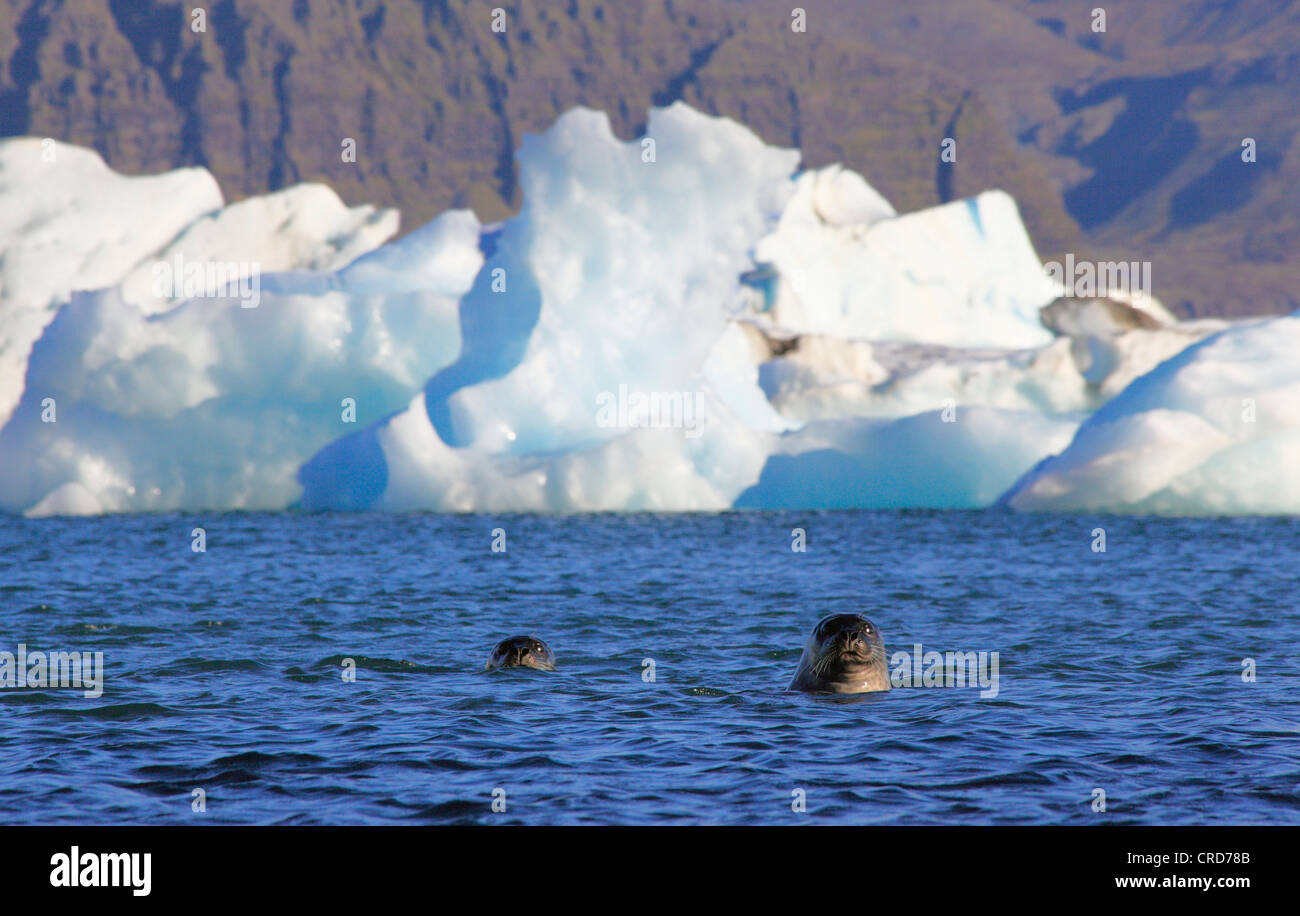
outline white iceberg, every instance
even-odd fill
[[[432,373],[455,359],[459,346],[456,306],[480,267],[479,224],[470,213],[452,210],[426,229],[390,246],[384,257],[335,274],[297,273],[263,276],[260,304],[248,309],[236,298],[196,298],[153,314],[157,302],[128,303],[121,287],[72,295],[31,350],[22,397],[0,434],[0,507],[35,515],[198,508],[284,508],[299,494],[295,476],[302,461],[357,422],[364,424],[402,407]]]
[[[1053,337],[1040,321],[1039,309],[1054,299],[1057,288],[1044,273],[1012,198],[1001,190],[890,219],[862,204],[846,210],[861,217],[859,222],[828,222],[818,201],[824,172],[812,172],[798,176],[795,193],[774,230],[756,243],[755,260],[774,268],[776,275],[768,274],[755,312],[766,315],[774,326],[796,331],[865,339],[921,342],[966,347],[1026,348],[1046,344]]]
[[[1068,448],[1034,467],[1003,499],[1009,506],[1020,510],[1195,515],[1300,514],[1300,315],[1232,327],[1186,349],[1133,382],[1084,422]]]
[[[121,286],[121,296],[151,313],[165,310],[183,299],[154,294],[155,265],[175,260],[257,262],[264,272],[299,269],[332,270],[387,241],[398,229],[398,213],[366,206],[348,209],[332,190],[322,185],[303,185],[226,206],[214,177],[204,169],[188,168],[152,176],[126,176],[112,171],[94,151],[47,139],[25,137],[0,140],[0,328],[0,425],[4,424],[21,395],[30,347],[74,291]]]
[[[405,411],[324,449],[301,470],[303,507],[475,510],[717,509],[745,495],[780,506],[791,496],[759,481],[769,460],[818,473],[811,441],[834,440],[847,461],[872,469],[892,443],[933,444],[926,457],[902,464],[912,484],[891,495],[887,487],[851,489],[869,504],[985,505],[1038,458],[1065,445],[1078,417],[1038,418],[1041,406],[1026,396],[1013,405],[1034,412],[1020,423],[1010,411],[963,413],[955,428],[939,420],[852,426],[805,435],[794,432],[806,420],[758,383],[773,353],[763,347],[789,308],[753,309],[753,277],[764,273],[785,289],[788,250],[838,252],[824,270],[840,291],[869,278],[880,298],[855,297],[848,313],[825,307],[812,323],[826,335],[803,334],[800,353],[814,373],[842,370],[872,384],[870,344],[846,339],[856,332],[910,331],[911,336],[990,340],[1019,345],[1052,340],[1034,313],[1054,296],[1008,197],[998,195],[902,218],[860,177],[836,167],[794,175],[797,153],[765,147],[747,128],[679,105],[651,112],[647,131],[657,155],[647,162],[644,143],[618,141],[603,114],[579,110],[565,114],[547,134],[527,140],[518,156],[526,207],[502,228],[475,287],[461,302],[463,349],[457,362],[434,377]],[[701,429],[646,429],[599,422],[601,398],[629,390],[635,395],[697,398],[704,416]],[[874,413],[894,417],[939,409],[953,386],[941,383]],[[990,462],[953,477],[947,452],[955,443]],[[825,412],[834,419],[855,416],[842,400]],[[955,245],[945,264],[936,264],[934,250]],[[1080,407],[1082,395],[1062,407],[1062,414]],[[1085,385],[1076,370],[1066,384]],[[874,270],[856,271],[864,257]]]
[[[1060,291],[1043,273],[1011,199],[1000,192],[901,216],[860,176],[836,166],[798,173],[798,152],[768,147],[744,126],[678,105],[651,112],[645,139],[620,142],[601,113],[575,109],[518,152],[524,209],[502,225],[482,227],[472,213],[454,210],[394,242],[395,212],[343,205],[329,189],[307,185],[225,206],[204,171],[175,172],[156,185],[111,174],[93,154],[58,147],[76,170],[15,184],[38,140],[0,143],[0,201],[40,231],[27,238],[22,220],[0,221],[5,340],[0,345],[0,406],[13,413],[0,429],[0,508],[37,515],[178,509],[305,508],[471,511],[715,510],[730,507],[985,507],[1033,467],[1009,501],[1016,507],[1077,506],[1083,489],[1112,487],[1101,503],[1125,511],[1193,511],[1215,496],[1216,462],[1276,462],[1290,456],[1282,402],[1259,374],[1258,427],[1248,443],[1193,409],[1127,420],[1095,436],[1097,418],[1078,424],[1124,386],[1117,405],[1187,354],[1138,377],[1225,323],[1178,324],[1154,301],[1052,304]],[[258,301],[157,286],[158,266],[257,263]],[[1292,338],[1244,343],[1240,359],[1266,367],[1297,347]],[[125,203],[136,190],[168,215],[146,233]],[[1269,478],[1278,500],[1219,500],[1227,506],[1292,506],[1294,490]],[[1155,467],[1103,471],[1110,449]],[[1192,437],[1177,456],[1161,458],[1164,436]],[[78,254],[61,266],[40,240]],[[90,214],[79,227],[68,206]]]
[[[766,147],[748,128],[677,105],[651,112],[646,135],[655,145],[618,140],[604,114],[580,109],[567,113],[544,135],[527,138],[518,156],[526,206],[493,238],[493,251],[460,307],[462,347],[457,361],[433,377],[406,411],[329,447],[302,468],[306,507],[571,510],[637,508],[680,509],[723,508],[759,475],[765,451],[762,432],[789,427],[763,398],[745,342],[728,317],[744,307],[739,275],[753,265],[749,250],[776,218],[790,192],[798,153]],[[649,428],[601,422],[601,401],[628,390],[633,398],[661,397],[700,406],[702,428]]]

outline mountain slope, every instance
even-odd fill
[[[523,134],[542,131],[562,112],[577,105],[606,110],[621,137],[637,135],[649,106],[683,99],[704,110],[741,119],[767,142],[799,146],[809,167],[840,161],[865,175],[902,211],[1001,186],[1016,198],[1041,256],[1152,261],[1156,294],[1181,315],[1278,313],[1300,307],[1300,106],[1300,1],[1125,0],[1107,5],[1107,30],[1091,31],[1093,0],[909,0],[808,0],[806,34],[791,31],[791,5],[763,0],[664,0],[506,4],[506,33],[491,31],[492,6],[466,0],[219,0],[209,5],[205,32],[191,32],[189,5],[141,0],[0,0],[0,135],[34,134],[95,147],[115,169],[138,174],[192,164],[211,168],[231,200],[309,179],[327,182],[348,202],[400,207],[408,231],[450,206],[472,206],[484,220],[499,220],[521,204],[513,155]],[[944,137],[957,140],[956,163],[938,161]],[[1258,162],[1239,160],[1244,137],[1257,143]],[[356,141],[356,162],[342,161],[345,137]]]

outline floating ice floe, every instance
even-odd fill
[[[37,515],[169,509],[286,508],[586,511],[989,505],[1028,471],[1079,454],[1078,424],[1145,373],[1227,323],[1179,323],[1150,298],[1064,300],[1039,263],[1011,199],[1000,191],[901,216],[860,176],[836,166],[798,173],[798,152],[768,147],[744,126],[678,105],[651,111],[645,139],[620,142],[601,113],[573,110],[518,151],[523,210],[500,226],[482,227],[470,212],[453,211],[393,242],[396,213],[343,205],[329,189],[305,185],[224,207],[209,174],[198,169],[142,180],[114,175],[92,154],[59,145],[68,173],[15,181],[40,153],[33,140],[0,142],[0,213],[25,212],[24,220],[0,221],[0,268],[6,323],[0,354],[0,403],[14,409],[0,433],[0,508]],[[257,290],[210,291],[212,266],[255,264]],[[1074,479],[1065,463],[1052,472],[1066,484],[1021,482],[1010,505],[1028,508]],[[29,223],[76,254],[65,264],[18,230]],[[1284,346],[1258,350],[1262,378],[1289,352]],[[126,200],[151,202],[168,216],[132,237],[148,210]],[[67,211],[79,207],[91,216],[79,224]],[[1161,432],[1135,425],[1136,438]]]
[[[158,266],[205,262],[258,263],[262,272],[302,269],[331,269],[345,264],[389,239],[398,229],[398,212],[365,206],[350,209],[324,185],[303,185],[226,206],[214,177],[202,168],[188,168],[151,176],[125,176],[112,171],[96,152],[50,139],[19,138],[0,141],[0,345],[0,426],[5,421],[21,396],[29,349],[73,291],[122,286],[121,296],[150,313],[162,311],[187,297],[157,295]],[[184,290],[184,276],[176,278]]]
[[[304,272],[260,275],[260,303],[249,309],[238,297],[192,298],[158,312],[158,299],[127,302],[123,286],[73,294],[32,348],[20,399],[0,437],[0,506],[37,515],[196,508],[284,508],[299,495],[295,476],[302,461],[350,427],[401,408],[431,373],[454,360],[460,346],[456,307],[481,265],[478,221],[466,211],[452,211],[386,249],[384,255],[333,273]],[[239,252],[228,244],[215,249],[222,254]]]
[[[755,275],[761,298],[755,309],[768,315],[772,324],[793,331],[875,340],[920,342],[965,347],[1025,348],[1046,344],[1052,336],[1040,321],[1039,309],[1053,298],[1056,288],[1045,274],[1011,197],[1001,190],[890,219],[892,209],[854,206],[833,223],[823,217],[823,171],[804,173],[795,180],[795,194],[771,233],[756,242],[753,256],[772,270]],[[858,221],[843,221],[851,213]]]
[[[849,488],[866,505],[986,505],[1040,456],[1063,446],[1079,417],[1038,420],[1043,407],[1030,396],[1006,399],[1033,414],[1019,425],[1007,414],[943,417],[940,409],[960,385],[940,378],[902,396],[831,399],[818,418],[911,417],[900,426],[856,423],[807,437],[793,433],[813,413],[791,405],[839,372],[867,389],[884,378],[860,333],[924,341],[932,353],[948,352],[935,341],[967,339],[1016,347],[1053,340],[1035,311],[1055,295],[1005,194],[900,218],[863,180],[837,167],[795,175],[796,153],[768,148],[745,127],[677,105],[651,113],[646,136],[655,139],[656,160],[647,164],[641,143],[619,141],[601,113],[571,111],[542,137],[528,139],[519,155],[525,209],[503,228],[476,286],[461,302],[463,348],[458,362],[436,375],[406,411],[328,446],[302,468],[304,507],[551,510],[725,508],[742,496],[759,505],[822,498],[813,485],[777,492],[760,478],[769,459],[814,475],[825,465],[807,442],[831,439],[865,470],[891,442],[919,445],[901,473],[912,485],[891,493],[889,486]],[[598,422],[600,398],[627,389],[651,397],[699,398],[705,431]],[[805,356],[809,378],[795,378],[787,398],[771,390],[774,355],[759,342],[803,331],[786,362]],[[994,462],[953,479],[946,449],[978,441]],[[755,276],[769,278],[774,303],[754,305]],[[795,292],[786,280],[797,269],[814,286]],[[1079,411],[1087,399],[1078,393],[1059,412]],[[1086,385],[1076,371],[1064,384]]]
[[[1300,514],[1300,315],[1232,327],[1186,349],[1133,382],[1084,422],[1068,448],[1036,465],[1003,499],[1013,509],[1187,515]]]

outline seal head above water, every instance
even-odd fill
[[[880,632],[868,619],[856,614],[834,614],[823,618],[813,630],[806,644],[797,669],[788,689],[808,692],[845,694],[890,690],[890,683],[886,660],[886,652]]]
[[[555,659],[551,650],[544,641],[536,637],[528,635],[508,637],[497,644],[485,665],[485,669],[524,667],[547,671],[555,670]]]

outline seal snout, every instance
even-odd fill
[[[555,657],[548,645],[539,638],[529,635],[508,637],[496,645],[485,666],[488,669],[522,667],[546,671],[555,670]]]
[[[842,649],[848,651],[863,647],[864,643],[863,637],[860,631],[856,629],[846,629],[841,631],[836,637],[836,644]]]
[[[857,615],[838,615],[824,621],[815,633],[814,639],[820,641],[824,652],[846,654],[868,654],[874,646],[876,638],[872,623]]]

